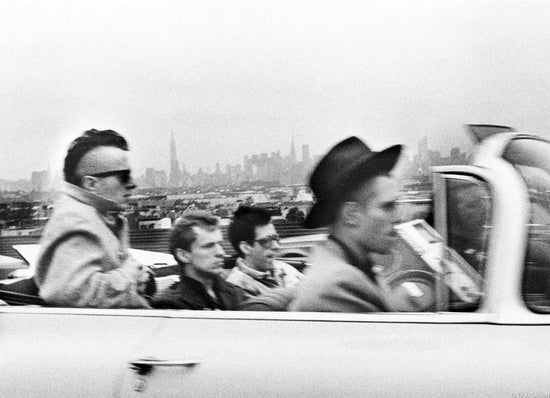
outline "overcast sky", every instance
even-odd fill
[[[487,123],[511,125],[518,129],[550,137],[550,2],[542,1],[254,1],[135,1],[50,1],[0,0],[0,179],[30,178],[31,171],[58,167],[70,139],[89,128],[117,130],[129,139],[138,175],[147,167],[169,170],[169,135],[175,135],[179,160],[194,172],[199,166],[212,171],[215,163],[241,163],[244,155],[278,150],[287,155],[292,136],[299,151],[302,144],[310,144],[312,153],[322,153],[345,136],[359,135],[376,151],[394,143],[405,143],[414,153],[419,138],[426,135],[430,146],[447,150],[456,145],[469,149],[464,123]]]

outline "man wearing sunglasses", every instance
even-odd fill
[[[302,278],[302,274],[292,266],[276,259],[279,248],[279,237],[271,220],[271,216],[268,210],[262,208],[250,206],[242,206],[237,209],[228,230],[228,237],[238,256],[235,267],[231,271],[226,280],[244,289],[248,295],[253,296],[269,292],[272,288],[291,288],[297,285]]]
[[[147,297],[155,292],[155,286],[151,272],[133,259],[128,251],[129,243],[127,222],[123,214],[127,202],[135,186],[132,179],[128,156],[128,143],[122,136],[111,130],[100,131],[93,129],[85,132],[70,144],[64,163],[65,184],[60,198],[54,205],[54,211],[43,232],[35,277],[40,295],[49,305],[75,307],[120,308],[150,308]]]

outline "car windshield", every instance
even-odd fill
[[[517,139],[512,141],[506,150],[504,156],[506,160],[513,164],[521,175],[528,188],[530,203],[530,216],[528,228],[528,237],[525,260],[522,291],[524,299],[529,308],[537,312],[550,313],[550,159],[548,155],[550,151],[550,143],[539,139]]]

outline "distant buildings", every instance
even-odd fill
[[[456,164],[467,164],[468,160],[468,155],[460,150],[460,148],[456,147],[452,148],[448,156],[442,156],[441,152],[437,150],[433,150],[429,149],[427,137],[422,137],[418,144],[418,150],[417,154],[413,155],[413,160],[405,159],[405,161],[411,163],[404,169],[407,170],[406,177],[413,178],[418,177],[429,176],[431,167],[436,166]]]
[[[49,177],[49,171],[33,171],[31,174],[31,183],[32,191],[39,192],[44,192],[48,191],[51,187],[51,183]]]
[[[279,151],[269,153],[250,154],[244,155],[242,164],[224,164],[216,163],[213,172],[205,172],[202,168],[193,174],[189,173],[184,165],[178,161],[176,142],[172,133],[169,146],[170,158],[170,168],[169,172],[148,167],[143,175],[136,179],[139,188],[146,189],[167,189],[171,192],[180,192],[189,188],[204,190],[210,190],[219,187],[246,187],[246,189],[256,186],[288,186],[305,184],[309,175],[319,157],[311,156],[309,144],[301,145],[301,159],[299,159],[294,139],[291,139],[288,155],[284,155]],[[437,150],[433,150],[429,148],[427,137],[423,137],[418,141],[417,153],[412,155],[412,159],[403,159],[405,174],[405,178],[429,177],[431,166],[453,164],[466,164],[468,159],[467,154],[462,152],[458,147],[452,148],[448,156],[444,156]],[[51,181],[49,171],[32,171],[30,180],[22,180],[14,181],[0,180],[0,201],[4,199],[13,200],[24,194],[31,192],[38,193],[48,192],[58,186]]]
[[[170,169],[168,185],[164,185],[162,186],[177,187],[186,186],[189,181],[189,176],[185,169],[185,165],[181,170],[180,168],[177,156],[176,146],[174,138],[174,134],[172,132],[171,136],[170,147]]]
[[[147,168],[140,184],[138,185],[153,188],[159,188],[168,186],[168,178],[165,171],[161,170],[156,170],[152,168]]]
[[[241,179],[244,181],[270,181],[277,182],[282,185],[301,184],[305,182],[311,167],[311,162],[309,158],[309,148],[308,144],[303,146],[302,157],[305,153],[308,157],[298,162],[294,141],[292,139],[289,155],[285,157],[281,155],[279,151],[270,153],[269,157],[266,153],[244,157],[244,171]]]
[[[300,159],[296,151],[295,142],[291,139],[289,154],[285,156],[278,152],[245,155],[242,164],[233,165],[216,163],[213,172],[207,173],[200,169],[194,175],[178,162],[176,144],[172,135],[170,143],[170,170],[168,175],[164,170],[146,169],[144,175],[138,179],[139,191],[134,197],[127,212],[132,229],[159,229],[169,228],[173,221],[191,209],[207,209],[224,219],[230,218],[237,207],[244,203],[253,204],[271,209],[274,219],[284,219],[299,222],[308,212],[314,199],[311,191],[307,186],[307,177],[318,159],[311,157],[309,145],[302,145]],[[27,193],[20,191],[12,192],[0,191],[0,229],[6,233],[19,233],[24,229],[33,232],[44,223],[50,211],[54,193],[42,192],[50,187],[47,171],[33,171],[27,185]],[[452,148],[448,156],[442,156],[439,151],[430,149],[427,138],[423,137],[419,142],[417,153],[411,158],[403,158],[407,190],[419,193],[431,190],[430,166],[452,164],[467,164],[467,155],[458,148]]]
[[[309,145],[302,145],[302,159],[298,161],[294,140],[291,140],[290,151],[288,156],[281,155],[280,151],[274,152],[249,155],[245,155],[242,164],[227,164],[222,168],[221,163],[216,163],[212,173],[205,173],[201,167],[195,174],[188,173],[184,165],[179,163],[174,135],[172,134],[170,142],[170,169],[168,177],[164,171],[147,168],[144,175],[138,179],[138,185],[142,188],[183,188],[207,186],[227,186],[240,185],[244,183],[261,182],[271,182],[278,185],[300,184],[305,182],[313,164],[310,154]]]

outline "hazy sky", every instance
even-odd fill
[[[192,171],[219,163],[241,163],[243,155],[279,150],[287,155],[292,136],[299,150],[302,144],[311,144],[311,153],[322,153],[339,140],[353,134],[362,137],[375,151],[395,143],[405,143],[415,151],[418,138],[426,134],[430,146],[444,149],[469,143],[463,123],[487,123],[511,125],[524,131],[550,136],[550,1],[281,1],[209,1],[201,0],[179,1],[50,1],[0,0],[0,179],[30,178],[31,171],[57,167],[70,139],[89,128],[117,130],[129,139],[138,175],[147,167],[169,170],[169,136],[174,133],[180,160]]]

